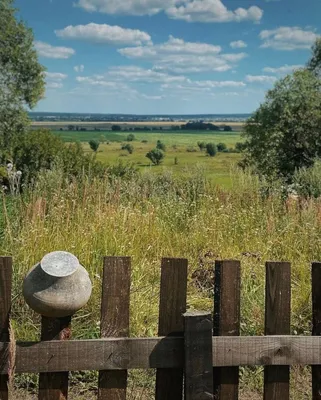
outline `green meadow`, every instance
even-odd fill
[[[73,142],[78,141],[82,142],[86,152],[92,152],[88,143],[92,139],[98,139],[101,143],[97,153],[97,159],[105,163],[112,164],[118,163],[121,159],[124,163],[130,163],[134,164],[141,170],[151,169],[154,173],[159,173],[166,169],[170,168],[174,174],[184,174],[189,168],[197,165],[201,165],[207,178],[208,178],[214,183],[226,186],[230,186],[231,182],[231,171],[240,159],[240,154],[231,152],[227,153],[219,153],[214,157],[208,157],[204,151],[200,151],[197,142],[214,143],[225,143],[228,149],[234,149],[236,143],[241,141],[240,132],[215,132],[193,131],[167,131],[135,132],[87,131],[53,131],[66,142]],[[155,148],[158,140],[162,141],[166,146],[166,153],[163,163],[159,166],[152,165],[146,155],[151,149]],[[133,155],[121,149],[121,144],[126,143],[126,139],[129,133],[135,134],[135,140],[130,142],[134,148]]]

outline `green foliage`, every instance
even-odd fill
[[[91,149],[95,152],[97,152],[100,144],[101,143],[97,140],[93,139],[88,142],[90,146]]]
[[[207,144],[206,145],[206,152],[210,157],[214,157],[216,155],[217,151],[217,146],[213,143],[209,143]]]
[[[232,131],[232,127],[227,125],[226,124],[223,128],[224,132],[231,132]]]
[[[198,148],[199,146],[200,151],[202,151],[206,149],[206,143],[203,141],[199,141],[198,143],[197,141]]]
[[[156,148],[165,152],[166,150],[166,145],[160,140],[158,140],[156,146]]]
[[[246,149],[246,145],[242,142],[237,142],[235,145],[235,149],[237,152],[241,152],[245,150]]]
[[[321,76],[321,37],[317,38],[315,43],[312,48],[312,55],[310,59],[307,64],[307,68],[314,73],[319,76]]]
[[[165,156],[164,152],[160,149],[159,148],[155,148],[147,153],[146,156],[154,165],[159,165],[163,160]]]
[[[131,133],[127,136],[126,140],[129,142],[136,140],[135,139],[135,135]]]
[[[193,146],[188,146],[186,149],[187,152],[197,152],[197,149]]]
[[[112,128],[111,128],[113,132],[118,132],[122,130],[120,126],[118,125],[112,125]]]
[[[296,171],[293,178],[293,182],[295,189],[299,195],[301,195],[307,198],[310,197],[318,198],[321,197],[321,162],[318,160],[313,167],[307,168],[301,168],[300,170]]]
[[[224,143],[218,143],[217,147],[217,151],[220,152],[225,152],[223,151],[227,150],[227,145]]]
[[[17,136],[24,132],[28,123],[28,118],[25,106],[33,108],[44,94],[45,87],[44,74],[44,68],[39,64],[37,54],[33,44],[34,40],[32,31],[25,26],[24,22],[20,21],[16,18],[16,10],[14,9],[12,0],[1,0],[0,9],[0,120],[0,157],[3,161],[10,156],[15,141]]]
[[[128,143],[121,146],[122,151],[123,150],[127,150],[129,154],[132,154],[134,150],[134,148],[132,144]]]
[[[249,165],[253,165],[260,174],[273,178],[278,177],[291,181],[295,170],[312,166],[316,157],[321,156],[321,142],[320,138],[321,124],[321,81],[311,72],[307,70],[299,70],[287,76],[276,83],[274,88],[267,93],[265,101],[247,122],[244,128],[245,145],[246,153],[245,162]]]

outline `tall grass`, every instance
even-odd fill
[[[131,336],[148,336],[157,334],[160,269],[160,261],[163,256],[189,258],[188,308],[212,309],[211,288],[201,291],[195,283],[194,272],[205,267],[200,262],[206,252],[211,252],[210,266],[214,258],[234,258],[242,260],[242,334],[259,335],[263,333],[265,260],[286,260],[292,262],[292,334],[309,334],[311,322],[310,288],[310,263],[314,260],[321,260],[321,201],[309,200],[300,205],[294,200],[284,201],[279,195],[263,196],[257,178],[237,171],[232,174],[233,185],[228,191],[205,181],[202,169],[196,168],[183,177],[175,177],[168,171],[159,176],[148,173],[126,179],[111,179],[107,177],[104,181],[84,176],[68,184],[59,169],[41,173],[35,186],[13,202],[8,198],[2,198],[2,239],[0,243],[0,253],[14,257],[14,290],[13,315],[16,340],[29,340],[39,338],[39,317],[33,314],[24,303],[21,294],[22,280],[28,270],[48,252],[56,250],[65,250],[74,253],[89,272],[94,286],[93,294],[87,306],[74,317],[73,328],[73,338],[95,338],[99,336],[100,293],[103,255],[127,255],[132,257],[133,266],[131,292]]]

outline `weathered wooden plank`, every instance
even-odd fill
[[[129,336],[129,319],[130,297],[130,289],[131,261],[129,257],[105,257],[104,261],[104,265],[102,289],[101,318],[101,338],[114,337],[125,337]],[[127,387],[127,370],[105,371],[99,371],[98,394],[98,400],[125,400]]]
[[[165,258],[162,260],[161,271],[160,304],[159,313],[159,325],[158,332],[159,336],[182,336],[184,329],[184,319],[183,315],[186,311],[187,279],[187,269],[188,263],[186,259],[173,259]],[[158,369],[156,375],[156,400],[181,400],[183,393],[183,369]]]
[[[313,318],[312,335],[317,336],[321,336],[321,263],[316,262],[312,264],[312,314]],[[321,366],[312,366],[312,396],[313,400],[321,400]]]
[[[10,321],[11,300],[12,278],[12,257],[0,257],[0,341],[4,342],[8,342],[10,339],[9,335]],[[6,370],[6,374],[0,376],[0,400],[8,400],[8,385],[9,377],[7,373],[9,370],[9,365],[7,365]],[[1,361],[6,360],[10,357],[9,350],[9,346],[7,348],[0,352],[0,357]]]
[[[211,314],[194,312],[189,312],[184,315],[185,319],[185,340],[184,344],[185,348],[185,400],[207,400],[213,398],[213,379],[212,356],[212,323]]]
[[[67,400],[68,396],[68,385],[69,373],[67,368],[63,371],[51,373],[40,373],[39,378],[39,385],[38,400]],[[61,341],[68,340],[71,335],[71,330],[70,328],[71,320],[70,316],[62,318],[54,318],[42,317],[41,328],[41,341],[47,341],[56,340]]]
[[[184,339],[180,337],[157,337],[153,338],[116,338],[92,340],[81,340],[37,342],[16,342],[16,373],[33,373],[88,370],[116,370],[162,368],[182,368],[184,364]],[[212,366],[217,367],[250,366],[321,365],[321,336],[275,336],[241,337],[212,337],[213,354],[212,359]],[[0,374],[6,374],[8,370],[8,352],[9,342],[0,343],[0,354],[6,355],[1,358],[0,367]]]
[[[291,299],[291,267],[290,263],[282,262],[266,262],[266,287],[265,310],[265,335],[286,335],[290,333]],[[275,367],[267,366],[264,371],[264,400],[285,400],[289,399],[290,371],[288,366],[281,366]]]
[[[240,332],[240,294],[241,270],[239,261],[229,260],[223,261],[216,261],[215,266],[214,305],[213,336],[239,336]],[[227,367],[225,368],[214,368],[213,373],[215,398],[222,400],[237,400],[239,391],[239,367]]]

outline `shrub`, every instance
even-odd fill
[[[217,148],[218,152],[223,152],[223,151],[227,150],[227,145],[224,143],[218,143]]]
[[[141,143],[148,143],[148,141],[144,139],[144,140],[141,141]]]
[[[230,126],[225,125],[223,129],[225,132],[231,132],[232,131],[232,127]]]
[[[155,165],[159,165],[163,160],[165,156],[164,152],[160,149],[159,148],[155,148],[146,154],[146,157]]]
[[[237,142],[235,145],[235,148],[236,152],[243,152],[245,149],[245,144],[241,142]]]
[[[165,152],[166,151],[166,147],[164,143],[159,140],[157,142],[156,148]]]
[[[132,146],[130,143],[128,143],[121,146],[122,151],[123,150],[127,150],[129,154],[132,154],[134,150],[133,144]]]
[[[215,156],[217,152],[217,148],[215,144],[213,143],[208,143],[206,146],[206,152],[210,157],[214,157]]]
[[[118,130],[118,132],[122,130],[120,126],[118,125],[112,125],[112,131],[117,132]]]
[[[316,198],[321,197],[321,162],[317,161],[313,167],[307,168],[302,168],[296,171],[294,175],[293,183],[296,190],[299,194],[305,197],[312,197]]]
[[[98,140],[94,139],[93,139],[88,142],[90,146],[91,149],[95,152],[97,152],[99,147],[100,143]]]
[[[126,140],[129,142],[136,140],[135,139],[135,135],[131,133],[127,136]]]
[[[197,142],[198,148],[199,146],[200,151],[204,151],[206,148],[206,143],[204,142],[199,142],[201,141]]]
[[[194,146],[188,146],[186,150],[188,152],[197,152],[197,151]]]

